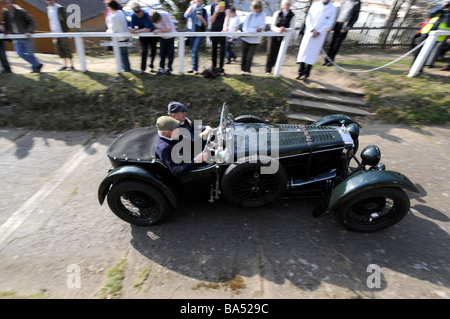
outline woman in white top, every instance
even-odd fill
[[[246,18],[243,24],[243,32],[260,32],[264,31],[265,27],[265,20],[266,16],[264,12],[262,12],[263,6],[261,0],[254,0],[251,4],[251,8],[252,12]],[[260,36],[247,36],[242,38],[242,56],[241,69],[242,75],[250,75],[253,57],[255,53],[257,46],[261,40]]]
[[[129,33],[128,24],[125,14],[120,8],[119,4],[113,0],[108,3],[109,8],[111,14],[107,16],[107,32],[118,33]],[[122,64],[122,68],[124,72],[131,72],[130,62],[128,56],[128,48],[125,46],[121,46],[120,49]],[[121,42],[127,42],[130,37],[121,37],[117,39]]]

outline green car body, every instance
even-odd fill
[[[245,207],[257,207],[271,203],[281,196],[302,196],[314,194],[323,198],[312,213],[316,217],[324,216],[337,210],[344,220],[356,212],[372,220],[378,216],[379,212],[372,212],[374,206],[381,211],[382,202],[380,192],[386,190],[386,203],[391,202],[390,197],[401,203],[392,205],[391,211],[397,210],[404,216],[409,208],[409,202],[403,194],[391,193],[391,189],[404,189],[415,192],[419,192],[416,186],[403,174],[385,170],[384,164],[380,164],[381,152],[377,146],[370,145],[361,152],[362,162],[358,160],[354,154],[359,144],[359,125],[348,116],[340,115],[327,116],[312,125],[272,124],[262,121],[235,121],[224,104],[219,125],[215,131],[215,143],[209,143],[206,147],[212,160],[208,163],[200,166],[179,179],[173,176],[164,164],[155,155],[153,148],[158,133],[155,127],[135,129],[124,134],[115,140],[108,150],[108,156],[113,167],[101,183],[98,190],[98,198],[101,205],[115,185],[129,181],[136,181],[156,190],[170,207],[178,207],[186,197],[190,198],[192,193],[201,194],[211,202],[219,198],[221,194],[232,203]],[[345,212],[339,212],[340,208],[350,201],[358,202],[359,195],[367,198]],[[113,200],[112,210],[121,218],[132,223],[141,216],[122,218]],[[254,198],[248,199],[249,195],[242,195],[238,185],[248,184],[248,192],[254,194]],[[367,230],[377,230],[389,226],[387,222]],[[145,222],[138,221],[140,225],[151,225],[157,222],[153,220]],[[263,169],[272,167],[276,169],[272,172],[264,173]],[[354,159],[358,166],[352,169],[350,163]],[[371,203],[370,192],[375,191],[376,195]],[[356,231],[360,226],[354,226]]]

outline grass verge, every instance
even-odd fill
[[[58,73],[24,74],[8,74],[0,76],[0,84],[6,95],[6,104],[14,105],[13,111],[0,115],[0,126],[47,130],[84,130],[88,129],[123,130],[154,125],[157,117],[165,115],[168,102],[174,100],[182,102],[189,107],[191,116],[210,125],[218,125],[220,107],[226,101],[234,115],[253,114],[262,117],[271,122],[287,122],[286,114],[290,92],[298,86],[298,81],[291,79],[256,76],[244,77],[237,75],[229,75],[212,80],[190,75],[154,76],[126,73],[121,79],[110,73],[92,72],[64,72]],[[368,98],[371,111],[377,113],[376,118],[389,123],[405,123],[410,125],[431,124],[444,124],[450,121],[450,99],[449,90],[450,78],[444,74],[440,75],[425,74],[419,77],[409,78],[402,73],[410,67],[410,59],[405,59],[378,71],[365,73],[344,73],[343,76],[355,77],[363,85]],[[349,59],[344,56],[337,62],[345,68],[353,70],[366,70],[391,61],[378,58],[371,60],[357,58]],[[318,64],[315,69],[326,69]]]
[[[450,78],[443,72],[438,74],[434,73],[432,74],[425,72],[422,75],[410,78],[405,75],[405,70],[409,70],[411,63],[411,59],[404,59],[385,68],[372,72],[351,74],[363,84],[366,95],[367,94],[370,108],[377,114],[377,118],[389,123],[403,123],[411,125],[436,124],[444,124],[450,122],[450,96],[448,93],[450,89]],[[369,60],[360,59],[356,60],[344,59],[338,63],[345,68],[353,70],[369,70],[377,66],[382,66],[392,61],[387,59]],[[428,70],[425,66],[424,71]]]

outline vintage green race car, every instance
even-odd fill
[[[155,154],[154,145],[158,135],[156,127],[133,129],[118,137],[110,146],[107,154],[113,167],[101,183],[98,190],[98,198],[101,205],[106,197],[110,209],[120,218],[132,224],[144,226],[153,225],[167,218],[173,208],[179,207],[185,198],[192,198],[194,193],[214,203],[221,195],[233,204],[245,208],[253,208],[271,204],[281,197],[318,195],[322,198],[312,213],[316,217],[321,217],[333,212],[344,226],[352,230],[364,232],[373,232],[389,227],[400,221],[409,212],[410,202],[405,190],[419,192],[416,186],[405,176],[397,172],[385,170],[385,165],[380,163],[381,153],[376,145],[367,146],[361,152],[361,161],[354,156],[359,144],[359,124],[347,116],[338,114],[325,117],[312,125],[270,124],[254,115],[239,116],[235,120],[224,103],[219,125],[207,139],[205,148],[210,160],[180,178],[174,176]],[[349,166],[352,159],[357,164],[353,167]]]

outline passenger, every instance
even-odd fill
[[[178,151],[172,149],[179,143],[182,143],[179,138],[179,130],[180,122],[169,116],[162,116],[157,119],[156,124],[159,136],[155,144],[155,152],[161,161],[166,165],[173,175],[179,178],[183,176],[196,167],[196,165],[206,161],[207,157],[207,153],[203,151],[193,158],[186,159],[183,153],[184,149],[182,146]]]
[[[192,142],[196,141],[195,140],[195,130],[194,125],[190,119],[186,117],[188,110],[188,108],[180,102],[173,101],[168,104],[168,113],[171,117],[180,122],[180,127],[189,130],[191,137]],[[211,126],[202,126],[196,129],[201,132],[199,134],[200,139],[205,139],[212,130]]]

